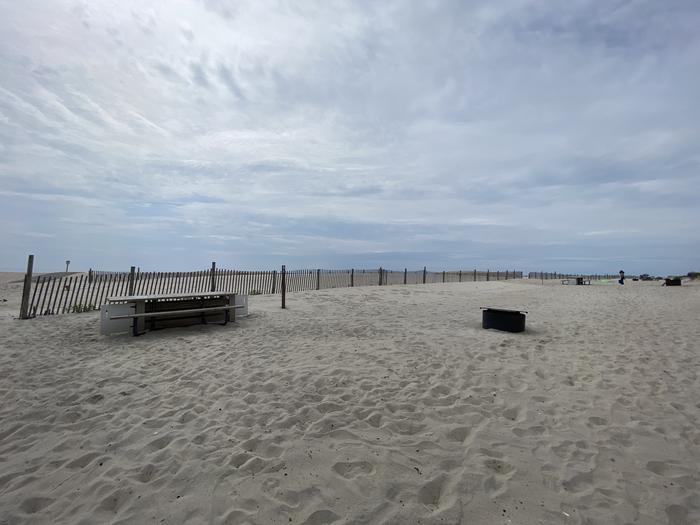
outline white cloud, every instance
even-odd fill
[[[260,256],[246,259],[252,264],[277,264],[292,249],[317,254],[319,244],[333,254],[433,252],[451,262],[498,257],[507,265],[520,257],[525,242],[536,265],[538,249],[555,244],[562,250],[593,250],[600,261],[615,251],[606,240],[631,232],[649,257],[664,250],[667,237],[676,239],[679,264],[699,264],[696,195],[700,167],[697,94],[700,90],[700,8],[693,2],[602,3],[585,0],[548,5],[532,0],[407,5],[402,2],[339,3],[231,2],[223,0],[162,0],[148,5],[132,0],[117,3],[61,2],[1,2],[0,7],[0,150],[1,216],[8,226],[49,220],[60,243],[47,251],[60,262],[63,247],[95,257],[94,249],[119,244],[122,234],[94,216],[94,203],[134,235],[131,251],[148,253],[154,267],[179,243],[195,242],[188,265],[196,264],[197,253],[226,241]],[[11,266],[30,248],[14,241],[0,265]],[[461,251],[456,242],[481,242],[484,254]],[[150,251],[148,229],[164,241],[160,252]],[[85,239],[80,241],[74,221],[85,217]],[[257,220],[275,225],[284,236],[253,225]],[[316,224],[326,224],[329,231],[315,232]],[[28,212],[24,221],[16,221],[20,209]],[[368,226],[379,234],[368,240]]]

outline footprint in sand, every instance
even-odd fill
[[[589,427],[596,426],[603,426],[608,424],[608,422],[605,418],[599,417],[597,417],[593,416],[595,417],[590,417],[588,418],[589,426],[588,424]]]
[[[538,426],[532,426],[526,429],[521,428],[517,427],[512,429],[512,431],[515,435],[519,437],[530,436],[537,436],[542,434],[546,431],[545,427],[537,425]]]
[[[30,514],[34,514],[51,505],[54,501],[53,499],[44,497],[31,497],[22,501],[20,507],[25,513]]]
[[[646,465],[646,469],[658,475],[672,478],[682,476],[688,473],[680,464],[672,460],[666,461],[649,461]]]
[[[340,516],[327,509],[323,509],[314,512],[304,521],[302,525],[324,525],[333,523],[339,520]]]
[[[138,480],[143,483],[147,483],[151,481],[158,469],[152,464],[146,464],[141,470],[137,477]]]
[[[592,471],[588,472],[582,472],[575,475],[562,483],[564,489],[570,492],[576,493],[585,491],[590,488],[593,483],[593,475]]]
[[[688,525],[689,523],[687,518],[688,512],[687,508],[680,505],[674,505],[676,504],[665,507],[665,512],[668,518],[669,525]]]
[[[101,456],[101,453],[95,452],[91,452],[83,455],[75,459],[66,465],[67,468],[72,469],[82,469],[90,463],[97,457]]]
[[[471,430],[467,427],[461,426],[451,429],[447,434],[447,438],[451,441],[459,442],[463,442],[469,434]]]
[[[147,446],[155,450],[160,450],[168,446],[172,440],[171,436],[166,435],[153,440]]]
[[[516,468],[509,464],[501,460],[490,458],[484,461],[486,468],[496,473],[501,475],[505,475],[511,473]]]
[[[516,420],[518,416],[520,411],[519,407],[513,407],[507,409],[503,411],[503,416],[508,419],[514,421]]]
[[[427,483],[419,490],[418,497],[420,502],[429,507],[438,508],[440,504],[440,500],[445,482],[445,475],[440,475]]]
[[[357,462],[338,462],[333,465],[332,468],[337,474],[347,479],[353,479],[362,475],[369,475],[374,473],[374,468],[370,463],[363,461],[359,461]]]

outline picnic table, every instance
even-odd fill
[[[108,297],[102,308],[102,333],[111,333],[124,330],[124,322],[131,323],[132,335],[137,336],[148,330],[173,326],[183,326],[198,323],[218,322],[225,325],[230,321],[235,321],[235,310],[246,308],[243,304],[236,304],[236,293],[227,291],[123,296]]]
[[[577,277],[575,278],[567,278],[562,280],[561,283],[564,285],[576,284],[577,285],[590,285],[592,280],[581,277]]]

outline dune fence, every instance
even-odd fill
[[[518,279],[523,277],[523,272],[513,270],[495,271],[466,270],[448,271],[409,270],[363,269],[333,270],[324,269],[272,270],[256,271],[219,269],[214,262],[210,269],[190,272],[142,272],[134,267],[126,272],[91,271],[83,273],[50,274],[33,276],[30,263],[25,277],[20,318],[24,319],[44,315],[52,315],[99,310],[108,298],[121,296],[202,293],[213,291],[224,291],[251,295],[270,294],[349,287],[421,284]]]
[[[529,272],[528,279],[552,280],[553,279],[567,279],[582,278],[590,280],[602,280],[617,279],[618,275],[604,274],[566,274],[554,272]]]

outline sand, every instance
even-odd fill
[[[14,320],[18,297],[0,305],[0,524],[34,523],[429,524],[700,524],[700,285],[664,288],[657,283],[597,284],[590,286],[562,286],[556,282],[500,282],[356,288],[290,294],[287,311],[279,309],[279,297],[251,296],[249,317],[229,326],[201,326],[152,332],[137,338],[99,336],[98,313],[73,314],[22,321]],[[480,305],[529,309],[527,332],[515,335],[480,328]],[[17,285],[0,284],[0,298],[18,293]]]

